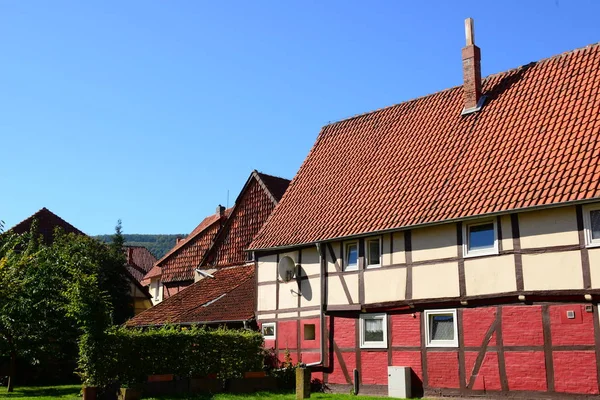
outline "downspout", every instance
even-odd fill
[[[324,276],[324,269],[327,267],[323,260],[321,243],[316,243],[317,250],[319,255],[320,267],[320,277],[319,284],[321,285],[320,290],[320,295],[321,299],[320,304],[320,358],[318,362],[306,364],[306,367],[318,366],[322,365],[324,360],[325,344],[325,337],[324,333],[325,321],[324,309],[325,303],[325,291],[324,289],[327,283],[328,282],[323,282]]]

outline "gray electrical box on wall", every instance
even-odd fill
[[[405,398],[411,398],[411,367],[388,366],[388,397]]]

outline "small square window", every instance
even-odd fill
[[[425,313],[425,321],[426,343],[428,347],[458,347],[458,339],[456,315],[456,310],[427,310]]]
[[[595,205],[588,206],[584,208],[584,227],[586,240],[586,244],[591,247],[596,246],[600,246],[600,204],[593,204]]]
[[[463,255],[466,257],[494,254],[498,254],[498,249],[496,229],[496,220],[470,224],[465,224],[463,230]]]
[[[367,268],[373,268],[381,266],[381,242],[379,238],[375,239],[370,239],[366,240],[367,256]]]
[[[315,340],[316,335],[315,334],[315,324],[305,324],[304,327],[304,340]]]
[[[358,242],[349,242],[345,244],[344,263],[344,270],[349,271],[358,269]]]
[[[261,330],[263,337],[266,340],[272,340],[276,338],[276,324],[274,323],[264,323]]]
[[[360,316],[360,348],[387,348],[387,318],[386,314],[364,314]]]

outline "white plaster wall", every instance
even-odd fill
[[[328,288],[327,292],[329,305],[345,305],[349,304],[339,276],[328,276]],[[344,278],[349,291],[352,303],[358,303],[358,274],[352,274],[350,275],[345,275]]]
[[[589,248],[588,250],[590,266],[591,278],[592,288],[600,288],[600,247],[596,248]]]
[[[365,295],[365,301],[367,304],[401,300],[405,300],[406,284],[406,268],[384,269],[378,269],[366,270],[364,273]]]
[[[457,257],[456,224],[446,224],[444,225],[416,229],[412,231],[412,262],[419,261],[441,259],[446,258]]]
[[[543,290],[566,289],[583,289],[583,281],[581,259],[579,251],[568,251],[570,252],[549,253],[526,255],[522,255],[524,288],[526,290]]]
[[[514,255],[506,255],[506,256],[465,259],[465,273],[466,291],[468,296],[497,293],[503,293],[516,291],[516,280],[514,260]]]
[[[277,255],[271,255],[267,256],[259,257],[258,262],[258,282],[262,282],[275,281],[277,276]]]
[[[304,274],[309,275],[316,275],[320,273],[320,261],[319,254],[316,247],[307,248],[302,250],[302,255],[301,266]]]
[[[444,263],[418,266],[413,268],[412,272],[413,280],[412,294],[414,299],[433,298],[440,297],[458,297],[460,293],[459,289],[458,266],[457,262]]]
[[[577,244],[579,243],[575,207],[561,207],[552,209],[520,213],[519,216],[519,227],[522,249]]]
[[[381,236],[382,242],[382,266],[388,266],[392,264],[391,259],[392,261],[391,246],[391,238],[390,234],[385,234]]]
[[[340,246],[340,242],[335,242],[331,243],[332,248],[337,260],[338,260],[338,264],[342,269],[343,267],[343,262],[341,258]],[[336,272],[335,264],[333,263],[331,258],[329,249],[328,246],[330,245],[326,245],[325,252],[326,250],[327,262],[327,271],[331,273],[332,272]]]
[[[392,236],[392,249],[391,264],[402,264],[406,262],[404,240],[404,232],[395,232]]]
[[[321,290],[320,279],[317,277],[301,281],[301,291],[302,295],[301,300],[301,307],[318,306],[320,305],[321,297]]]
[[[286,283],[280,281],[279,288],[279,309],[298,308],[298,296],[299,290],[297,281],[294,279]]]
[[[276,287],[275,283],[270,285],[259,285],[257,289],[257,307],[258,311],[266,311],[275,310],[276,306]]]
[[[500,219],[502,234],[502,246],[503,250],[513,250],[514,248],[513,244],[512,231],[511,218],[508,214],[500,217]]]

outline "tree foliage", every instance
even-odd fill
[[[76,360],[77,340],[83,333],[96,337],[101,336],[112,323],[121,323],[134,313],[124,268],[125,261],[121,243],[116,237],[114,244],[109,246],[89,237],[75,234],[65,234],[57,230],[52,244],[44,246],[37,232],[37,224],[34,220],[30,233],[15,235],[10,232],[0,235],[0,355],[9,355],[11,360],[11,389],[14,382],[16,361],[17,357],[35,365],[62,359]]]

